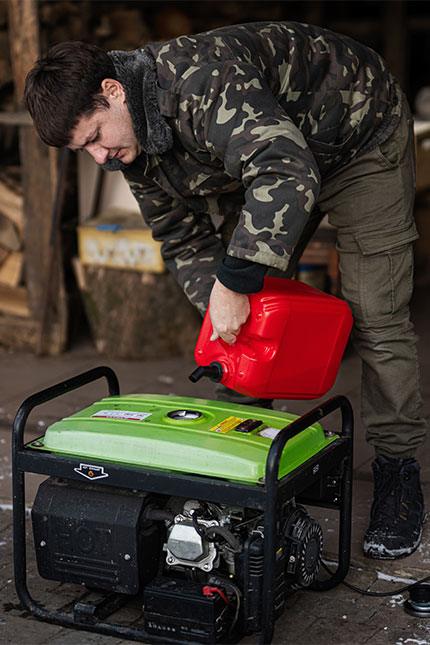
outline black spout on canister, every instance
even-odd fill
[[[218,362],[214,361],[207,366],[200,366],[193,371],[189,376],[189,379],[194,383],[200,380],[203,376],[207,376],[213,381],[218,382],[222,379],[223,373],[223,369],[222,365]]]

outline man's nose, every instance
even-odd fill
[[[104,147],[97,143],[91,143],[86,146],[86,150],[92,155],[97,164],[104,164],[108,158],[109,152],[109,148]]]

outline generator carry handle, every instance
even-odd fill
[[[114,371],[110,368],[106,366],[100,366],[90,370],[45,389],[29,397],[23,402],[18,410],[14,420],[13,429],[13,454],[22,449],[24,444],[24,428],[28,417],[30,413],[35,407],[101,378],[105,377],[108,383],[109,396],[115,396],[119,395],[119,384],[118,379]]]
[[[285,427],[281,431],[273,441],[266,461],[265,484],[267,499],[265,518],[265,526],[264,557],[266,574],[263,583],[262,629],[260,644],[270,643],[273,636],[274,627],[273,608],[275,589],[275,582],[274,577],[276,548],[275,537],[275,532],[269,529],[276,524],[277,503],[279,484],[278,480],[280,460],[285,446],[290,439],[313,424],[337,410],[341,410],[342,420],[341,436],[350,442],[349,456],[345,460],[344,473],[342,479],[342,503],[340,507],[339,542],[339,562],[336,570],[329,579],[321,582],[315,581],[311,588],[321,590],[327,590],[339,584],[345,577],[349,568],[350,557],[352,485],[353,412],[350,401],[344,395],[338,395],[324,402]]]

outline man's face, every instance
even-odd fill
[[[68,147],[73,151],[82,150],[88,151],[98,164],[103,164],[109,159],[117,158],[126,164],[133,162],[142,150],[135,134],[130,114],[126,102],[124,89],[119,82],[111,79],[105,79],[101,85],[103,93],[109,104],[109,108],[99,108],[89,117],[81,117],[71,136]]]

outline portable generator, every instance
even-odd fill
[[[236,642],[245,635],[260,631],[263,644],[271,642],[275,620],[282,614],[287,597],[299,589],[327,590],[342,582],[348,570],[350,557],[353,417],[348,398],[335,396],[300,417],[282,412],[194,398],[140,394],[120,396],[116,375],[109,367],[98,367],[31,396],[18,409],[13,428],[14,563],[16,591],[22,603],[35,617],[56,624],[144,642],[181,643]],[[27,584],[24,473],[37,473],[49,476],[40,486],[32,507],[32,522],[38,573],[44,578],[69,584],[76,585],[76,601],[59,610],[48,608],[31,597]],[[33,408],[100,378],[107,379],[109,396],[50,426],[42,437],[24,444],[25,423]],[[321,506],[339,511],[338,567],[331,577],[317,578],[323,551],[323,532],[319,523],[308,513],[307,506]],[[140,615],[132,623],[122,620],[120,606],[132,602],[140,608]],[[340,432],[324,431],[319,421],[339,410]]]

